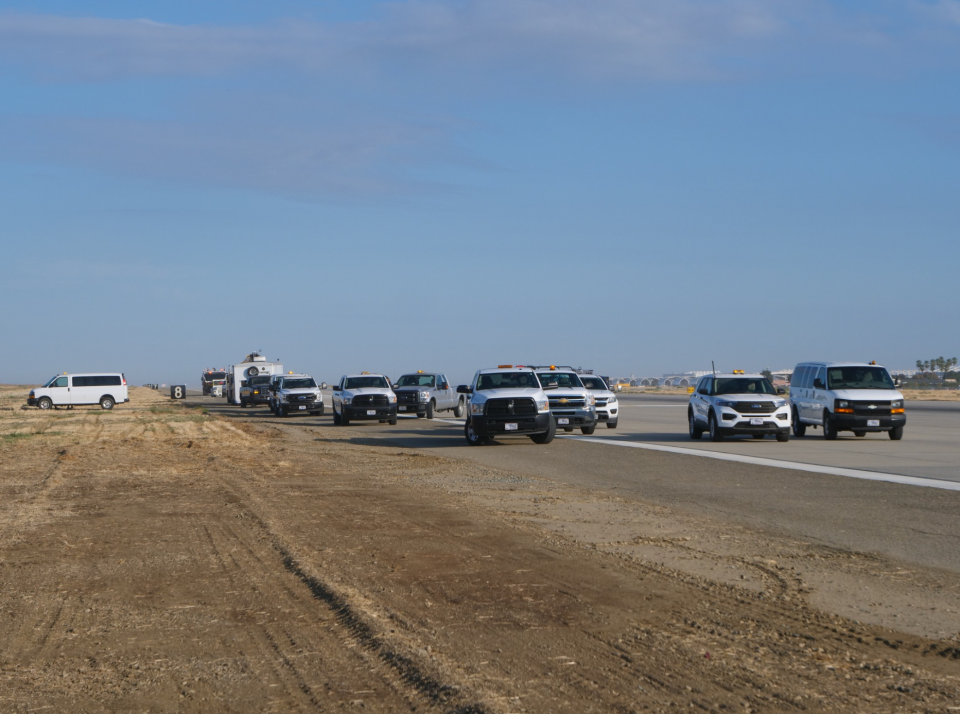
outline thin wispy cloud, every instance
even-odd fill
[[[455,4],[422,0],[385,4],[374,18],[359,22],[322,23],[289,20],[253,27],[166,24],[144,19],[81,18],[11,13],[0,14],[0,56],[50,78],[100,80],[145,76],[219,75],[256,69],[328,74],[415,67],[427,72],[443,68],[471,72],[510,67],[519,72],[556,72],[588,76],[608,75],[660,80],[700,78],[725,75],[726,57],[774,53],[786,43],[843,36],[853,41],[882,31],[882,22],[872,23],[870,14],[847,17],[832,3],[814,0],[472,0]],[[930,23],[960,15],[955,0],[942,0],[934,6],[923,5]]]

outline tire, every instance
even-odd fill
[[[280,418],[284,418],[288,417],[289,413],[288,409],[282,405],[278,407],[278,415]]]
[[[114,408],[115,402],[113,398],[109,396],[102,396],[99,402],[101,409],[106,410],[110,410]]]
[[[248,406],[248,402],[244,400],[241,398],[240,402],[240,406],[241,408],[245,408]]]
[[[340,421],[341,425],[344,426],[349,426],[350,422],[350,421],[349,417],[344,413],[346,412],[341,412]]]
[[[588,427],[581,427],[581,433],[584,435],[593,435],[596,429],[596,424],[593,425]]]
[[[866,432],[864,431],[855,431],[854,433],[855,437],[861,437],[861,438],[866,436]]]
[[[701,439],[703,432],[703,428],[697,423],[694,412],[691,408],[688,412],[688,432],[691,439],[696,440]]]
[[[53,404],[51,399],[47,397],[43,397],[37,401],[37,407],[42,410],[48,410],[53,408]]]
[[[465,425],[464,434],[469,445],[474,446],[481,446],[489,443],[489,437],[479,436],[472,428],[471,420],[469,418]]]
[[[335,426],[340,426],[341,424],[341,419],[340,415],[336,410],[334,407],[333,412],[333,422]]]
[[[426,412],[426,419],[433,419],[435,410],[435,401],[431,400],[427,405]]]
[[[779,432],[776,435],[776,440],[779,442],[787,442],[789,439],[789,433]]]
[[[609,429],[616,429],[617,427],[618,422],[619,421],[616,420],[612,421],[607,421],[605,426]]]
[[[572,433],[573,431],[573,427],[565,427],[564,430],[564,432]]]
[[[716,418],[713,412],[710,412],[708,419],[708,429],[710,436],[712,442],[719,442],[723,441],[723,435],[720,431]]]
[[[464,399],[460,399],[457,404],[457,405],[454,409],[454,416],[457,418],[463,418],[465,411]]]
[[[549,421],[548,431],[542,434],[535,434],[530,436],[531,440],[538,444],[548,444],[555,439],[556,431],[556,422],[552,417]]]
[[[827,440],[836,440],[838,436],[838,431],[828,411],[825,411],[823,417],[823,426],[824,438]]]
[[[416,415],[418,419],[426,418],[424,417],[427,416],[423,413],[418,412]]]
[[[891,440],[901,440],[903,435],[904,427],[900,426],[892,429],[888,432],[888,435]]]
[[[398,425],[398,420],[397,416],[392,418],[388,420],[389,425],[394,426]]]
[[[804,436],[806,432],[807,425],[800,421],[796,408],[794,408],[792,412],[792,428],[794,436],[800,438]]]

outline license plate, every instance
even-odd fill
[[[557,420],[557,424],[560,425],[568,425],[569,423],[569,418],[558,418]]]
[[[751,426],[762,426],[763,424],[763,419],[761,418],[751,418],[750,421]]]
[[[880,420],[876,419],[878,420],[867,420],[867,426],[870,427],[879,427],[880,425]]]
[[[398,407],[399,411],[406,411],[407,407],[405,406],[400,406]]]
[[[508,431],[513,431],[518,430],[518,424],[516,423],[505,423],[505,430]]]
[[[375,410],[367,410],[366,414],[370,416],[373,416],[377,414],[377,411]]]
[[[304,405],[300,405],[299,408],[299,410],[305,410],[308,408]]]

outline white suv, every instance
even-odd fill
[[[483,445],[488,443],[496,436],[527,435],[537,444],[549,444],[556,435],[556,421],[550,410],[550,402],[534,370],[528,367],[514,367],[510,365],[502,365],[497,368],[479,370],[470,385],[459,385],[457,393],[470,395],[465,430],[465,437],[469,445]]]
[[[836,439],[840,431],[852,431],[856,437],[863,437],[869,432],[887,432],[890,439],[901,440],[906,420],[905,407],[903,394],[897,390],[898,382],[892,379],[885,368],[874,363],[835,362],[811,362],[798,364],[792,375],[790,389],[794,435],[804,437],[807,426],[822,426],[824,437],[828,440]]]
[[[741,369],[729,374],[719,374],[702,377],[691,395],[688,410],[689,435],[693,439],[700,439],[704,431],[708,431],[712,441],[721,441],[726,435],[748,434],[758,440],[769,434],[774,434],[779,442],[788,442],[791,423],[789,402],[780,395],[786,394],[784,389],[775,389],[767,378],[759,374],[745,374]]]
[[[612,392],[604,378],[590,373],[580,373],[580,378],[584,385],[594,396],[596,400],[595,408],[598,422],[604,422],[609,429],[615,429],[618,424],[619,405],[616,393]]]
[[[372,374],[368,372],[358,374],[344,375],[337,386],[333,386],[333,420],[335,425],[348,426],[353,420],[376,420],[382,423],[397,424],[397,396],[391,389],[389,379],[381,374]]]

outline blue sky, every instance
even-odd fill
[[[482,0],[382,2],[241,1],[237,2],[32,2],[0,9],[0,234],[3,250],[0,382],[35,383],[58,371],[121,369],[135,382],[196,382],[202,367],[232,363],[254,348],[330,382],[345,371],[437,369],[464,380],[477,368],[505,362],[568,362],[619,375],[708,368],[784,368],[806,359],[875,359],[893,367],[958,353],[955,280],[960,208],[960,4],[957,0],[844,2],[800,0]]]

